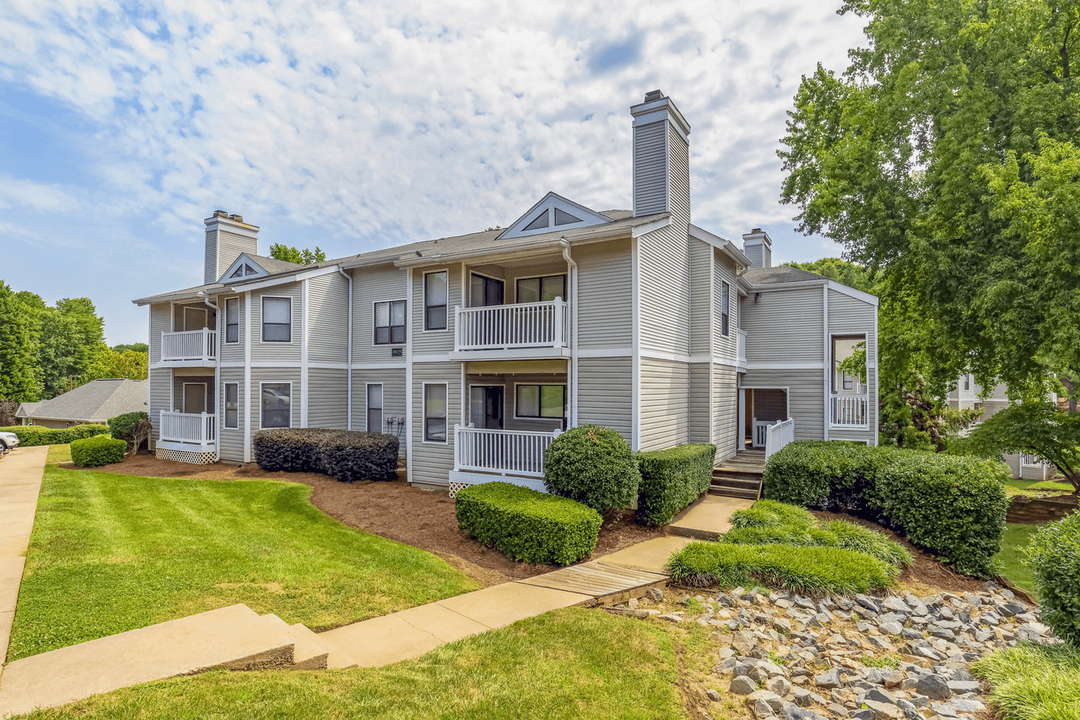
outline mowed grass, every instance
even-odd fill
[[[308,500],[312,488],[299,484],[265,481],[222,482],[128,476],[46,467],[8,654],[9,661],[81,642],[236,603],[245,603],[260,614],[273,612],[289,623],[301,622],[316,631],[388,613],[477,589],[480,585],[428,552],[346,527],[319,511]]]
[[[258,720],[283,718],[377,718],[391,720],[411,718],[474,719],[578,718],[588,720],[635,718],[663,720],[685,718],[672,640],[659,625],[572,607],[524,620],[511,626],[447,644],[418,659],[380,668],[329,671],[217,672],[159,682],[113,692],[56,709],[38,711],[25,716],[28,720],[169,718],[173,720]]]
[[[50,445],[48,449],[48,456],[46,462],[48,464],[55,464],[71,462],[70,444],[61,444],[59,445]]]
[[[1063,479],[1040,481],[1042,480],[1021,479],[1013,478],[1005,483],[1006,494],[1010,496],[1019,495],[1046,495],[1054,493],[1067,494],[1076,491],[1071,483]]]
[[[1007,523],[1002,539],[1000,549],[994,559],[1000,564],[1002,575],[1015,585],[1031,593],[1035,592],[1032,570],[1022,562],[1024,555],[1023,550],[1030,542],[1031,536],[1041,526],[1028,524]]]
[[[1080,720],[1080,650],[1066,645],[1047,646],[1017,645],[991,654],[977,661],[971,669],[974,674],[989,681],[992,687],[990,699],[1004,720]]]

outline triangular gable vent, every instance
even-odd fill
[[[497,239],[506,239],[541,234],[566,229],[572,229],[609,223],[610,219],[603,215],[550,191],[546,196],[506,229]]]
[[[232,284],[244,280],[269,275],[269,272],[263,268],[253,260],[246,254],[241,254],[225,272],[218,281],[224,284]]]

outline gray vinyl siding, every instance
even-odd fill
[[[690,259],[689,240],[685,224],[674,223],[666,227],[649,233],[638,239],[640,304],[640,337],[641,347],[682,354],[689,354],[690,322]]]
[[[747,331],[747,363],[752,364],[756,362],[823,363],[824,348],[823,292],[820,287],[807,289],[761,291],[756,303],[752,291],[742,304],[744,327]]]
[[[148,374],[149,384],[149,414],[152,426],[151,448],[159,438],[160,412],[170,410],[170,387],[172,380],[172,371],[168,368],[150,369]]]
[[[455,315],[455,306],[464,306],[461,267],[460,263],[456,263],[451,266],[434,266],[429,268],[413,270],[413,292],[410,313],[412,320],[409,330],[412,334],[412,354],[417,355],[442,355],[454,351]],[[428,272],[437,272],[445,269],[448,273],[447,330],[424,331],[424,275]]]
[[[223,271],[218,271],[218,232],[215,230],[205,232],[204,267],[204,284],[209,284],[215,282],[219,278]]]
[[[219,413],[220,425],[218,433],[219,441],[219,457],[223,460],[233,462],[244,462],[244,424],[245,420],[243,410],[245,403],[244,372],[243,368],[221,368],[220,373],[220,382],[218,390],[218,405],[223,411]],[[238,427],[234,429],[226,428],[224,420],[224,407],[225,399],[224,388],[226,383],[236,383],[238,391],[237,397],[238,403]]]
[[[348,411],[348,378],[346,369],[311,368],[308,372],[308,421],[306,425],[310,428],[347,429]]]
[[[875,306],[860,299],[852,297],[830,289],[828,310],[829,320],[829,333],[834,334],[865,334],[867,355],[867,382],[869,398],[869,431],[830,429],[830,439],[847,439],[876,442],[879,419],[877,362],[878,344],[875,332],[875,317],[878,310]]]
[[[252,323],[251,358],[253,362],[283,361],[299,363],[301,358],[302,336],[302,315],[303,311],[301,283],[297,282],[251,292],[252,312]],[[292,299],[291,312],[291,343],[278,342],[262,343],[262,300],[263,296],[274,297],[288,297]]]
[[[632,442],[633,429],[632,378],[632,359],[628,357],[612,357],[608,358],[583,358],[579,360],[578,423],[600,425],[610,427],[619,432],[628,442]]]
[[[719,250],[713,249],[713,304],[714,342],[713,355],[734,363],[737,355],[737,329],[739,325],[739,297],[735,262]],[[722,335],[722,282],[727,282],[729,286],[729,312],[728,335]]]
[[[346,362],[348,357],[348,281],[338,273],[308,279],[308,307],[307,325],[309,334],[308,343],[308,362]]]
[[[689,402],[688,435],[690,443],[703,443],[712,441],[711,420],[711,409],[710,405],[712,394],[710,386],[710,363],[691,363],[689,367]]]
[[[748,370],[741,383],[742,387],[773,388],[788,388],[788,405],[790,414],[795,420],[795,440],[824,440],[824,381],[823,370]]]
[[[633,281],[631,244],[629,240],[618,240],[586,245],[574,249],[572,257],[579,265],[578,322],[580,327],[579,348],[630,349],[633,339],[632,319],[633,309],[632,285]]]
[[[219,318],[219,355],[222,363],[243,363],[245,356],[246,315],[243,295],[221,295],[215,300],[220,309]],[[236,299],[239,313],[238,343],[225,343],[225,323],[227,318],[226,305],[226,299]]]
[[[672,123],[666,122],[668,161],[668,171],[670,175],[670,186],[668,190],[669,209],[672,214],[674,220],[683,225],[689,224],[691,216],[690,178],[689,165],[689,146]]]
[[[160,361],[161,351],[162,333],[170,333],[172,327],[170,313],[170,304],[166,303],[150,305],[150,336],[148,340],[149,352],[148,361],[151,365]]]
[[[734,456],[737,449],[738,437],[738,404],[737,373],[735,368],[725,365],[713,364],[713,441],[717,446],[716,461],[720,462]]]
[[[367,395],[366,391],[368,383],[378,383],[383,385],[383,410],[384,426],[374,431],[387,432],[385,421],[387,417],[406,417],[406,373],[404,369],[382,369],[378,370],[353,371],[353,430],[373,431],[366,426]],[[404,457],[406,453],[408,429],[403,427],[399,435],[399,456]]]
[[[687,443],[689,438],[688,408],[689,404],[689,363],[641,357],[640,384],[641,392],[639,410],[640,418],[639,449],[644,451],[664,449]]]
[[[223,230],[206,232],[206,253],[204,265],[204,283],[211,283],[216,282],[235,260],[243,253],[257,254],[257,240]]]
[[[290,397],[291,427],[296,428],[301,427],[300,421],[301,395],[301,372],[299,368],[251,368],[251,400],[249,420],[253,434],[261,430],[261,402],[260,383],[267,382],[281,383],[288,382],[292,384]]]
[[[412,482],[446,487],[454,462],[454,449],[453,445],[454,425],[461,423],[461,364],[454,362],[434,362],[430,363],[414,363],[413,368],[412,409],[413,413],[411,430],[413,434],[412,454],[409,460]],[[427,442],[423,441],[423,386],[425,382],[447,384],[447,444]]]
[[[414,303],[408,298],[408,271],[390,266],[354,270],[353,307],[353,363],[399,363],[404,367],[405,360],[404,351],[401,357],[392,357],[392,348],[406,345],[374,345],[374,303],[406,299],[406,342],[417,329],[417,325],[407,320],[414,315]]]
[[[634,194],[634,215],[641,216],[668,211],[667,145],[666,140],[667,122],[661,121],[634,128],[633,186]]]
[[[710,343],[710,325],[713,321],[712,316],[712,291],[711,268],[714,250],[708,243],[691,238],[690,243],[691,274],[690,281],[690,302],[691,320],[690,342],[691,354],[707,354],[711,352]]]

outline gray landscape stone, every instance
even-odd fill
[[[938,674],[928,674],[919,678],[916,688],[916,692],[931,699],[942,700],[948,699],[952,694],[946,677]]]
[[[872,713],[872,720],[897,720],[903,716],[902,711],[894,705],[889,703],[879,702],[872,700],[865,700],[864,703]]]
[[[758,689],[757,684],[750,678],[746,676],[736,676],[732,681],[729,687],[730,692],[740,695],[748,695],[754,692]]]
[[[877,702],[891,704],[896,704],[896,698],[892,693],[880,688],[873,688],[866,693],[866,700],[871,700]]]
[[[815,683],[818,687],[827,688],[833,688],[842,687],[843,685],[837,669],[834,668],[824,673],[820,674],[815,677]]]
[[[757,637],[751,632],[747,630],[738,630],[733,634],[732,647],[735,651],[744,654],[748,653],[757,643]]]
[[[947,683],[948,687],[952,693],[959,694],[973,692],[977,692],[980,690],[980,686],[979,682],[972,680],[949,680]]]
[[[900,635],[903,630],[903,626],[897,621],[890,620],[883,622],[879,622],[879,630],[886,635]]]
[[[791,689],[791,683],[785,678],[781,676],[776,676],[767,681],[766,686],[767,689],[781,697],[787,696]]]
[[[714,702],[720,702],[722,698],[719,692],[714,689],[706,689],[706,694],[709,699]]]

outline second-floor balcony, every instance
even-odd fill
[[[538,358],[569,357],[570,339],[570,304],[557,297],[554,301],[465,308],[455,307],[455,359]]]
[[[860,386],[864,392],[857,394],[833,394],[830,399],[830,427],[868,429],[871,409],[869,395],[865,393],[865,386]]]
[[[204,328],[200,330],[168,333],[161,333],[161,346],[160,363],[168,366],[191,367],[203,367],[216,365],[217,356],[217,332]]]

